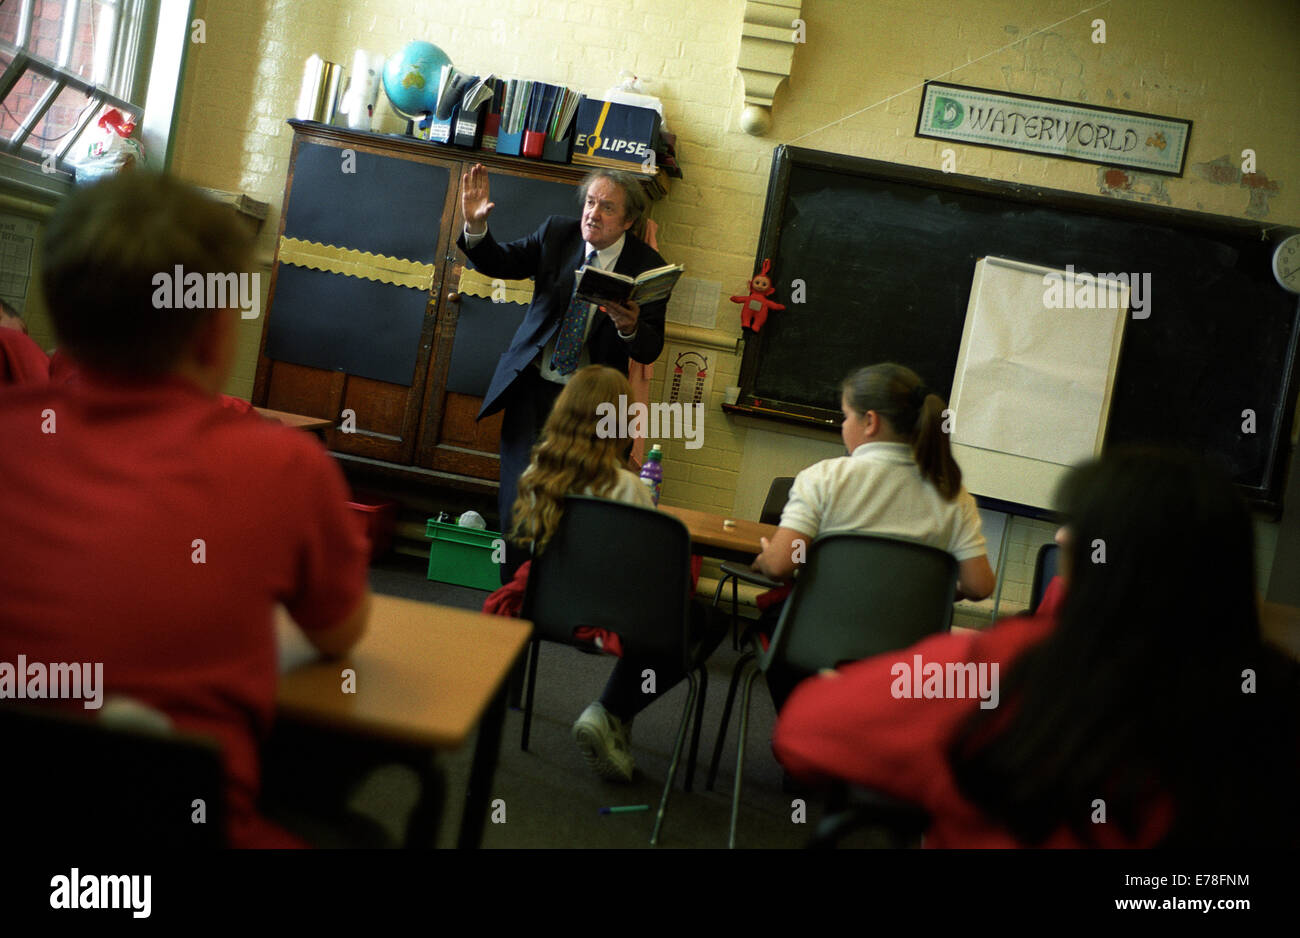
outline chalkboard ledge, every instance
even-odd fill
[[[733,416],[754,418],[838,433],[841,421],[833,419],[801,414],[796,412],[744,403],[728,404],[722,403],[723,411]]]

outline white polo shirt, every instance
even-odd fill
[[[947,501],[921,474],[907,443],[871,442],[857,446],[852,455],[825,460],[802,471],[796,477],[779,525],[810,537],[840,531],[858,531],[900,537],[948,551],[960,562],[986,554],[986,544],[974,498],[963,487],[953,501]]]

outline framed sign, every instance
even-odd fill
[[[916,129],[917,136],[1114,166],[1122,166],[1165,175],[1182,176],[1191,121],[938,82],[926,82]]]

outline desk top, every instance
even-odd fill
[[[682,521],[689,530],[695,552],[735,559],[752,560],[760,551],[760,537],[771,538],[777,530],[776,526],[691,509],[661,505],[660,510]],[[726,519],[735,522],[733,527],[723,527]]]
[[[1300,660],[1300,608],[1262,600],[1260,606],[1261,634],[1267,640],[1296,658]]]
[[[307,430],[328,429],[333,425],[333,421],[327,418],[321,418],[295,414],[261,407],[254,407],[255,411],[265,418],[273,420],[290,427]]]
[[[276,623],[281,652],[281,673],[277,700],[280,713],[308,722],[403,743],[454,749],[462,746],[528,641],[532,624],[518,619],[485,615],[449,607],[374,594],[369,627],[358,646],[342,660],[323,660],[285,615]],[[355,694],[342,693],[344,668],[355,670]]]

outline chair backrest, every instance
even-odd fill
[[[11,843],[51,843],[119,848],[182,848],[226,846],[224,776],[220,751],[216,743],[190,735],[112,726],[44,708],[0,705],[0,735],[6,755],[6,770],[0,773],[0,804],[5,806],[6,839]],[[194,823],[195,798],[204,801],[204,823]]]
[[[947,551],[896,538],[855,532],[824,534],[813,541],[782,614],[766,658],[768,662],[779,660],[790,669],[806,674],[911,645],[928,635],[950,627],[956,586],[957,562]]]
[[[1030,612],[1036,612],[1047,586],[1057,574],[1059,562],[1059,545],[1052,543],[1042,545],[1039,549],[1036,557],[1034,573],[1031,588],[1031,595],[1029,607]]]
[[[685,654],[688,619],[690,547],[689,531],[679,520],[656,510],[588,496],[568,495],[558,528],[545,549],[533,559],[521,616],[533,622],[537,638],[571,643],[574,628],[596,627],[619,633],[626,654],[647,655]]]
[[[775,477],[771,483],[759,519],[760,523],[778,525],[780,518],[788,499],[790,490],[794,481],[794,477]]]

